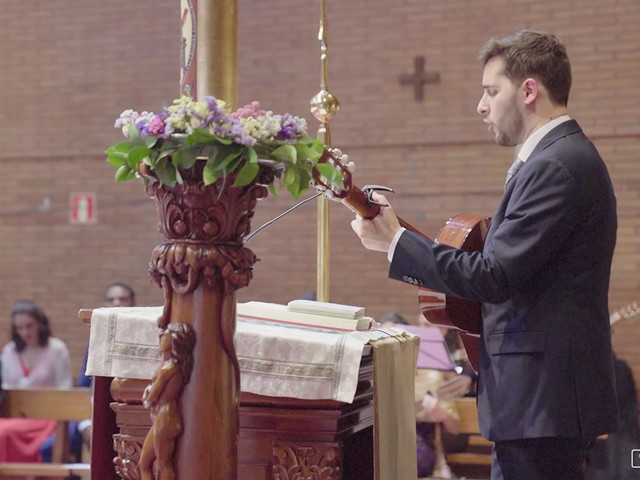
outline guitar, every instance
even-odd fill
[[[482,321],[480,304],[440,293],[420,286],[418,290],[418,303],[421,311],[427,320],[434,325],[458,330],[469,360],[474,370],[478,370],[478,354]],[[374,219],[380,212],[382,205],[374,201],[371,196],[372,192],[377,190],[392,191],[387,187],[375,185],[359,188],[353,184],[350,166],[344,163],[345,154],[336,149],[326,149],[318,163],[331,163],[342,173],[343,189],[338,190],[327,184],[316,169],[313,173],[313,183],[317,189],[328,192],[327,197],[341,202],[364,219]],[[468,251],[481,251],[490,223],[490,217],[462,214],[450,218],[433,241]],[[430,238],[398,216],[401,226],[428,239]]]

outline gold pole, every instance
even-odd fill
[[[237,54],[238,32],[238,0],[199,0],[197,6],[197,53],[196,57],[197,69],[196,87],[197,91],[196,99],[201,99],[206,95],[212,95],[226,102],[232,110],[237,108],[238,98],[238,65]]]
[[[331,137],[328,123],[337,113],[339,109],[339,101],[327,91],[328,70],[327,65],[327,29],[326,0],[321,0],[321,18],[318,39],[321,43],[321,90],[310,101],[310,111],[321,123],[317,136],[327,147],[331,147]],[[329,214],[329,200],[319,196],[317,208],[318,221],[317,250],[317,300],[329,302],[329,246],[330,241]]]

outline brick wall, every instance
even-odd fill
[[[462,211],[491,215],[501,195],[504,174],[512,160],[513,151],[495,146],[475,111],[481,92],[481,71],[475,60],[478,49],[489,36],[502,36],[522,27],[553,31],[567,43],[575,75],[569,110],[598,146],[610,169],[619,203],[619,235],[611,283],[611,311],[638,299],[640,255],[638,242],[640,173],[636,160],[640,134],[640,97],[637,93],[640,58],[640,6],[636,0],[583,0],[577,8],[573,2],[502,0],[487,1],[455,0],[441,2],[370,0],[328,1],[329,90],[341,101],[342,109],[331,123],[332,139],[357,163],[356,184],[382,183],[394,187],[393,203],[398,215],[432,236],[449,217]],[[17,298],[34,298],[51,316],[55,333],[69,344],[77,371],[89,330],[76,319],[78,308],[100,305],[104,286],[115,279],[130,282],[137,289],[139,304],[160,304],[162,295],[146,274],[152,248],[163,240],[156,229],[155,208],[138,183],[114,185],[112,167],[105,162],[104,148],[122,138],[112,123],[124,108],[157,111],[178,94],[179,1],[175,0],[46,0],[4,0],[0,17],[0,165],[3,171],[0,181],[0,313],[5,315],[5,327],[0,329],[0,345],[8,339],[8,311]],[[318,125],[308,112],[308,101],[320,88],[319,5],[315,2],[239,0],[239,83],[241,104],[258,98],[265,108],[307,116],[312,133]],[[260,258],[251,286],[239,292],[238,298],[282,302],[315,289],[316,247],[315,205],[307,205],[256,236],[249,244]],[[351,214],[337,203],[331,210],[331,301],[364,305],[373,317],[395,310],[413,321],[417,313],[414,288],[386,279],[387,263],[383,255],[365,251],[350,229]],[[71,225],[68,221],[69,194],[90,191],[97,195],[98,221],[95,225]],[[412,87],[398,84],[399,74],[411,72],[416,55],[425,56],[427,72],[440,72],[440,83],[426,85],[423,102],[415,102]],[[631,324],[615,330],[615,348],[640,373],[639,328]],[[283,194],[260,203],[253,225],[257,227],[294,203]],[[51,209],[42,213],[37,207],[49,197]]]

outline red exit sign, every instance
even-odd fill
[[[96,193],[73,193],[70,195],[69,212],[69,222],[73,224],[87,224],[96,223],[97,219],[96,210]]]

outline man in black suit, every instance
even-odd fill
[[[482,252],[466,252],[434,242],[401,228],[391,207],[382,208],[382,214],[372,220],[355,219],[351,226],[368,249],[389,252],[391,278],[481,303],[483,323],[479,359],[477,394],[480,428],[484,436],[494,442],[492,480],[583,480],[586,451],[597,436],[616,430],[617,414],[607,297],[617,227],[615,198],[608,172],[598,152],[575,121],[566,114],[572,71],[566,50],[557,37],[543,32],[522,31],[500,40],[491,39],[479,52],[483,68],[483,95],[477,108],[500,146],[520,146],[502,198],[493,217]],[[387,204],[385,196],[375,195],[374,199]]]

